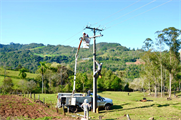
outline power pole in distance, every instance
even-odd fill
[[[95,68],[96,70],[96,62],[95,64],[96,56],[96,38],[95,40],[96,36],[96,31],[102,31],[102,29],[95,28],[89,27],[87,25],[86,29],[90,29],[93,30],[94,36],[93,51],[93,112],[96,113],[97,103],[97,81],[95,76],[94,75],[95,70],[96,72]]]

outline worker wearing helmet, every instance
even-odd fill
[[[87,35],[84,31],[83,33],[83,37],[89,37],[88,34]]]
[[[83,32],[83,48],[89,48],[90,40],[89,35]]]
[[[89,112],[88,112],[90,108],[90,104],[89,104],[87,99],[84,99],[84,103],[80,106],[83,107],[84,111],[84,118],[88,118],[89,116]],[[87,112],[87,116],[86,114]]]
[[[100,79],[102,77],[101,73],[102,65],[104,63],[100,63],[100,64],[96,61],[95,61],[98,67],[97,69],[94,73],[94,78],[97,72],[99,77],[100,75]]]

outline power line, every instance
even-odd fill
[[[146,11],[136,15],[125,20],[123,20],[123,21],[113,25],[105,29],[108,29],[112,27],[122,23],[126,21],[136,17],[140,15],[150,11],[159,7],[172,1],[173,0],[170,0],[166,2],[157,6]]]
[[[123,15],[123,16],[117,18],[105,24],[105,25],[112,22],[113,21],[114,21],[121,18],[122,17],[131,13],[148,5],[156,1],[157,0],[154,0],[150,2],[132,11]],[[140,15],[145,13],[151,10],[163,5],[167,3],[167,2],[160,5],[148,10],[144,12],[139,14],[127,19],[122,21],[122,22],[115,24],[105,29],[109,29],[109,28],[121,23],[133,18]],[[139,2],[140,1],[142,0],[139,0],[134,3],[116,12],[105,18],[95,23],[96,24],[99,22],[100,22],[114,15],[127,8]],[[85,30],[84,29],[80,31],[69,38],[64,41],[65,42],[69,40],[81,32]],[[75,41],[73,40],[69,42]],[[168,2],[170,2],[169,0]]]
[[[134,3],[130,5],[129,5],[126,7],[116,12],[105,18],[93,24],[94,25],[112,16],[116,14],[129,7],[130,7],[135,4],[139,2],[140,1],[142,0],[139,0]],[[73,35],[69,38],[64,41],[63,42],[63,43],[67,41],[75,36],[84,30],[84,29],[80,31]]]
[[[130,5],[129,5],[126,7],[118,11],[103,19],[93,24],[94,25],[112,16],[120,12],[125,9],[130,7],[135,4],[141,1],[142,0],[139,0],[134,3]],[[69,40],[84,30],[84,29],[80,31],[69,38],[62,42],[63,43]],[[70,41],[71,42],[74,40]]]
[[[76,42],[73,42],[73,43],[75,46],[75,43],[80,43],[78,42],[77,41],[79,39],[77,38],[78,39],[73,39],[73,40],[68,43],[72,43],[72,42],[72,41],[76,41]],[[88,32],[86,33],[89,33],[91,32],[91,30]],[[83,31],[82,29],[81,33]],[[79,31],[78,35],[80,33]],[[77,34],[76,33],[76,35],[77,35]],[[75,36],[75,35],[74,34],[74,36]]]
[[[106,17],[103,19],[93,24],[94,25],[110,17],[118,13],[127,8],[128,8],[137,3],[142,0],[139,0],[134,3],[130,5],[129,5],[126,7],[112,14],[107,17]]]
[[[181,15],[181,8],[180,10],[181,6],[181,0],[179,0],[179,25],[181,30],[181,25],[180,23],[181,19],[180,21]],[[181,56],[181,55],[180,54],[180,56]]]
[[[156,1],[157,0],[154,0],[136,9],[132,10],[132,11],[125,14],[111,21],[106,23],[105,25],[106,25],[112,22],[113,21],[114,21],[123,17],[124,16],[125,16],[131,13],[144,7]]]
[[[67,41],[75,36],[81,32],[85,30],[84,29],[80,31],[75,34],[64,41],[63,42],[63,43]]]

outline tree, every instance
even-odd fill
[[[27,90],[31,93],[36,87],[36,82],[32,80],[31,79],[28,83],[27,81]]]
[[[111,83],[110,88],[115,91],[116,90],[120,90],[121,88],[121,79],[116,76],[117,75],[112,75],[111,78]]]
[[[150,38],[145,38],[147,39],[143,42],[144,44],[142,47],[143,50],[147,51],[151,49],[152,46],[153,48],[152,44],[153,46],[153,40]]]
[[[13,85],[12,80],[9,76],[8,78],[5,78],[3,82],[2,91],[4,94],[9,93],[12,89]]]
[[[25,72],[28,71],[24,68],[22,68],[21,67],[20,72],[19,74],[20,78],[25,79],[27,75]]]
[[[38,71],[41,75],[42,77],[42,94],[43,92],[43,88],[44,86],[43,82],[44,78],[44,75],[47,69],[47,65],[46,67],[45,62],[40,62],[40,65]]]
[[[147,80],[143,82],[146,83],[144,84],[149,86],[149,92],[152,84],[153,86],[154,84],[155,93],[155,97],[157,97],[157,88],[159,84],[159,78],[158,80],[159,73],[158,75],[160,68],[160,64],[158,63],[160,63],[158,59],[158,55],[157,52],[151,52],[151,50],[147,51],[142,57],[142,58],[145,62],[143,69],[142,67],[141,77],[143,80]]]
[[[136,78],[133,80],[134,81],[129,84],[129,85],[131,89],[136,90],[141,90],[142,88],[142,83],[143,79],[141,78]]]
[[[15,70],[17,70],[17,71],[21,69],[22,68],[23,68],[21,64],[19,64],[18,67],[17,66]]]
[[[144,64],[143,68],[142,66],[142,71],[140,73],[142,74],[140,75],[142,80],[143,80],[144,84],[148,83],[147,84],[149,88],[149,94],[151,94],[151,90],[150,87],[151,89],[152,79],[150,77],[151,75],[149,69],[150,65],[149,67],[151,60],[150,62],[150,57],[153,46],[153,40],[150,38],[145,38],[147,39],[143,42],[144,44],[142,47],[142,49],[146,51],[146,53],[143,53],[142,57],[141,57],[144,61],[146,64]],[[143,86],[142,87],[143,89]]]
[[[169,83],[169,97],[171,97],[171,90],[172,80],[177,78],[175,78],[175,77],[177,73],[178,73],[180,68],[178,68],[179,66],[180,61],[179,58],[179,52],[178,52],[181,47],[180,45],[181,43],[180,39],[178,39],[179,35],[181,34],[181,30],[179,30],[173,27],[168,27],[170,28],[166,28],[162,30],[158,36],[158,38],[159,38],[163,39],[165,43],[169,48],[169,62],[168,59],[165,59],[162,63],[165,68],[169,71],[169,78],[170,76]]]
[[[80,82],[81,80],[83,87],[83,93],[84,91],[84,86],[85,86],[87,81],[87,77],[86,73],[82,73],[84,74],[81,74]]]
[[[160,63],[160,68],[161,76],[160,74],[161,79],[160,77],[161,81],[161,98],[163,93],[162,94],[163,87],[162,89],[163,83],[163,73],[162,72],[163,68],[162,65],[163,67],[162,62],[162,50],[164,45],[164,41],[163,38],[158,36],[157,40],[156,38],[157,42],[156,45],[159,46],[160,55],[159,59]],[[159,35],[160,33],[160,31],[157,31],[156,34]]]
[[[19,84],[18,88],[19,87],[23,93],[25,93],[27,90],[27,81],[23,80],[21,80],[20,82],[19,80],[18,86]]]

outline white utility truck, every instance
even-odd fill
[[[59,108],[63,106],[64,106],[68,107],[70,111],[75,112],[77,112],[78,109],[81,109],[80,105],[81,107],[81,105],[84,101],[84,99],[87,99],[89,104],[91,104],[91,109],[92,107],[93,100],[92,96],[83,96],[86,94],[79,93],[75,93],[73,98],[72,96],[72,93],[58,93],[57,98],[57,107]],[[105,110],[110,110],[111,108],[112,105],[113,107],[113,101],[111,99],[102,97],[99,95],[97,95],[97,107],[101,108],[105,108]]]

